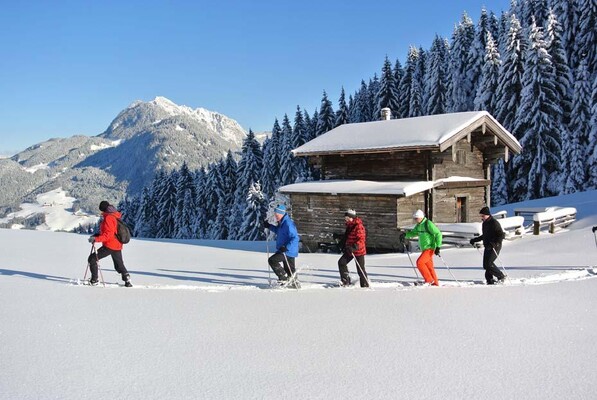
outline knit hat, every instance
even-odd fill
[[[422,210],[420,210],[420,209],[416,211],[413,215],[413,219],[422,218],[426,217],[425,216]]]
[[[276,207],[274,211],[276,214],[280,214],[282,215],[286,214],[286,209],[285,205],[281,204]]]
[[[355,210],[349,208],[349,209],[346,210],[345,215],[346,216],[353,218],[355,218],[357,215]]]
[[[491,213],[489,207],[486,206],[482,208],[479,212],[480,215],[491,215]]]
[[[99,205],[99,209],[100,211],[105,212],[110,205],[108,201],[101,201]]]

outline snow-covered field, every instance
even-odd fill
[[[597,353],[597,243],[589,227],[597,224],[597,195],[596,191],[540,201],[541,205],[572,206],[579,210],[578,219],[568,230],[552,235],[529,236],[505,243],[501,259],[512,280],[505,286],[472,285],[471,281],[482,281],[481,254],[473,248],[443,248],[443,261],[436,257],[436,268],[444,287],[413,287],[415,275],[407,254],[369,255],[366,259],[374,289],[325,287],[338,280],[337,254],[301,254],[297,261],[304,289],[268,289],[267,243],[134,240],[124,248],[125,261],[135,286],[131,289],[114,285],[119,280],[109,259],[100,261],[108,287],[86,287],[73,283],[84,276],[89,246],[85,236],[47,231],[0,230],[0,360],[0,399],[440,399],[596,399]],[[443,264],[444,260],[460,283],[455,282]]]

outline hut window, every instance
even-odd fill
[[[307,211],[313,211],[313,196],[307,196]]]
[[[464,197],[456,197],[456,222],[458,223],[462,223],[467,222],[467,197],[463,196]]]
[[[465,165],[467,161],[467,157],[466,150],[463,150],[461,149],[456,151],[456,164],[463,165]]]

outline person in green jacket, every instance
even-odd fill
[[[430,285],[439,286],[439,281],[434,269],[433,255],[439,255],[442,242],[442,235],[440,231],[434,223],[426,218],[422,210],[418,210],[413,214],[413,218],[417,223],[413,229],[406,232],[405,237],[408,239],[418,237],[419,246],[422,252],[417,261],[417,267],[424,279],[425,283]]]

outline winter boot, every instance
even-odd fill
[[[91,286],[97,286],[99,282],[98,279],[96,279],[90,278],[87,282],[88,285]]]
[[[132,284],[130,280],[130,275],[128,274],[124,274],[122,277],[125,283],[124,284],[125,287],[132,287]]]

